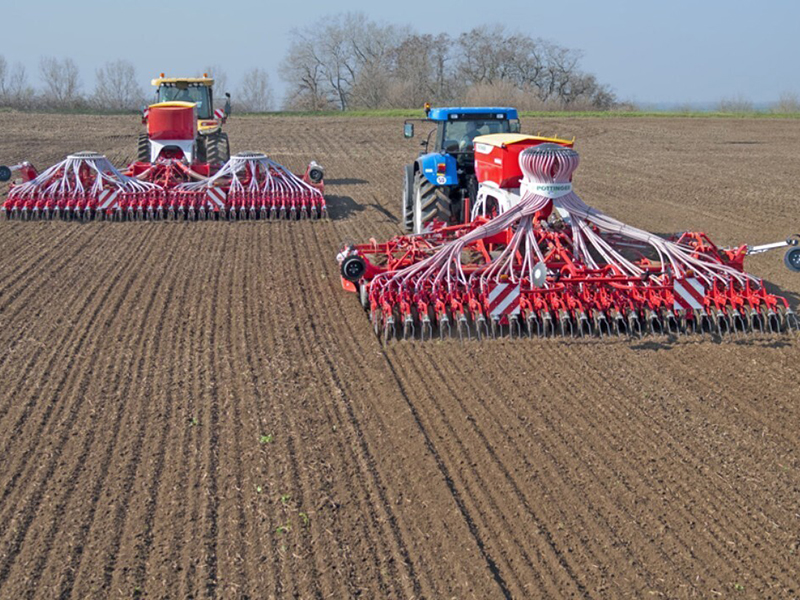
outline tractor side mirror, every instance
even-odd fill
[[[404,128],[404,136],[407,140],[414,137],[414,124],[412,123],[405,123]]]
[[[230,99],[231,99],[231,94],[228,92],[225,93],[226,98],[226,102],[224,108],[226,116],[229,116],[231,114],[232,110]]]
[[[513,133],[520,133],[521,129],[520,121],[517,119],[515,119],[510,121],[510,132]]]

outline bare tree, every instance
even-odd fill
[[[785,91],[780,94],[778,102],[771,107],[772,113],[789,114],[794,114],[800,112],[800,96],[795,92],[789,91]]]
[[[144,95],[136,77],[135,67],[128,60],[118,60],[107,63],[96,71],[96,83],[93,100],[99,108],[119,111],[136,109],[144,102]]]
[[[356,58],[352,52],[352,48],[349,42],[350,35],[343,21],[348,15],[340,15],[326,23],[320,23],[321,29],[318,39],[320,45],[317,54],[321,61],[324,76],[341,110],[346,111],[349,107],[350,93],[356,80],[357,72]]]
[[[322,62],[317,55],[315,42],[303,33],[295,31],[287,54],[280,66],[280,77],[289,84],[289,90],[283,105],[288,109],[317,111],[333,108],[334,102],[326,82],[324,68]]]
[[[64,58],[60,60],[55,57],[43,57],[40,61],[40,74],[45,86],[44,94],[46,102],[61,107],[75,104],[80,98],[80,84],[78,67],[71,58]]]
[[[5,102],[7,94],[7,87],[8,65],[6,60],[4,56],[0,54],[0,102]]]
[[[10,105],[24,108],[30,106],[35,100],[35,91],[28,83],[26,69],[22,63],[16,63],[13,70],[9,73],[7,88],[7,97]]]
[[[741,94],[737,94],[737,95],[720,100],[716,107],[717,112],[726,113],[748,113],[754,111],[754,103],[748,98]]]
[[[392,76],[392,61],[397,46],[406,38],[410,36],[412,32],[389,25],[380,24],[369,21],[363,13],[349,13],[345,17],[342,25],[349,34],[349,43],[356,68],[355,80],[351,89],[351,102],[355,107],[378,108],[384,104]]]
[[[247,112],[263,112],[271,110],[273,106],[273,96],[269,81],[268,73],[264,70],[259,68],[253,68],[245,74],[242,84],[237,93],[238,103],[242,111]]]
[[[34,95],[33,89],[28,85],[25,67],[20,63],[16,63],[11,70],[4,56],[0,56],[0,105],[25,108],[31,105]]]
[[[609,88],[598,83],[594,76],[584,73],[580,68],[581,53],[548,41],[534,39],[527,35],[509,32],[503,25],[478,27],[458,37],[457,71],[459,78],[471,86],[481,86],[485,94],[488,86],[501,86],[497,89],[506,89],[508,82],[518,90],[535,95],[540,103],[566,107],[578,101],[592,104],[598,108],[607,108],[615,102],[614,95]]]
[[[453,42],[447,34],[431,35],[422,35],[412,34],[404,37],[395,47],[392,59],[393,65],[394,90],[402,90],[403,98],[392,99],[391,105],[405,107],[412,106],[419,107],[426,101],[436,103],[448,102],[460,95],[461,89],[453,75],[452,65],[453,59]]]
[[[345,13],[326,19],[306,29],[293,32],[293,39],[287,56],[282,63],[280,73],[290,86],[288,103],[297,105],[301,99],[305,104],[327,104],[332,101],[340,110],[346,110],[352,106],[375,107],[382,105],[390,82],[391,58],[395,48],[404,35],[397,27],[370,22],[363,13]]]
[[[215,64],[207,66],[203,69],[203,74],[206,74],[213,79],[216,93],[215,96],[222,97],[228,90],[228,77],[226,71],[220,66]]]

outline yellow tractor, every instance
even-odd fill
[[[176,78],[166,77],[163,73],[151,82],[156,89],[156,102],[143,110],[143,123],[147,124],[150,110],[157,107],[175,107],[193,103],[197,121],[194,148],[185,148],[185,153],[190,162],[196,162],[220,165],[228,161],[230,157],[228,134],[222,131],[222,126],[231,112],[230,94],[225,92],[226,100],[223,108],[215,108],[213,93],[214,80],[205,74],[201,77],[193,78],[180,77]],[[161,153],[162,147],[145,131],[139,135],[137,157],[138,161],[145,163],[155,162]]]

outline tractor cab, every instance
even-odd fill
[[[196,123],[196,132],[193,147],[188,149],[180,144],[153,144],[152,126],[148,125],[151,134],[144,133],[140,135],[138,146],[138,162],[156,162],[164,148],[178,150],[190,161],[205,162],[220,165],[227,161],[230,155],[228,137],[221,129],[231,112],[230,94],[224,94],[227,98],[223,108],[215,108],[213,90],[214,80],[206,75],[196,78],[167,78],[163,73],[157,78],[152,80],[152,84],[156,89],[155,103],[143,109],[143,123],[147,125],[149,117],[153,112],[186,104],[193,105]]]
[[[213,107],[212,96],[212,90],[213,80],[207,80],[208,84],[204,81],[200,83],[190,83],[185,80],[183,81],[179,80],[176,82],[163,82],[158,85],[156,96],[157,103],[168,102],[190,102],[195,104],[198,119],[209,120],[214,118],[212,111]]]
[[[456,155],[473,153],[472,142],[476,136],[500,133],[519,133],[520,127],[516,109],[510,108],[485,107],[455,108],[432,108],[426,106],[426,118],[423,122],[436,123],[436,128],[430,131],[424,145],[434,152]],[[412,120],[406,120],[405,137],[414,137],[414,125]],[[435,131],[434,147],[430,148],[431,137]]]
[[[474,201],[477,191],[473,141],[476,136],[503,133],[518,133],[520,129],[517,109],[505,107],[465,107],[433,108],[425,105],[426,118],[418,121],[434,124],[421,144],[424,148],[414,163],[405,167],[402,213],[404,230],[420,233],[434,220],[450,223],[462,223],[469,213],[469,203]],[[404,137],[414,138],[415,120],[406,120],[404,126]]]

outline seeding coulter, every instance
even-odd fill
[[[344,288],[359,292],[376,331],[383,339],[449,337],[591,336],[656,334],[774,332],[798,329],[798,319],[784,298],[768,292],[760,279],[743,271],[744,256],[778,247],[797,246],[797,239],[756,247],[719,248],[703,233],[687,232],[666,239],[625,224],[585,204],[573,190],[573,176],[580,158],[569,141],[508,134],[475,138],[476,170],[480,185],[469,223],[458,225],[435,223],[430,232],[396,237],[384,243],[348,244],[338,255]]]
[[[40,173],[28,161],[9,167],[0,167],[0,181],[9,181],[16,172],[21,178],[12,184],[1,210],[9,218],[31,220],[59,218],[69,220],[145,220],[172,219],[198,220],[213,219],[313,219],[327,217],[324,195],[323,170],[315,161],[310,163],[303,176],[299,177],[261,153],[245,152],[228,158],[227,139],[214,124],[197,118],[204,101],[161,101],[148,107],[143,114],[147,128],[145,149],[140,142],[139,159],[124,169],[118,169],[103,155],[93,152],[78,152]],[[160,89],[181,90],[174,81],[162,79]],[[210,86],[200,83],[193,87],[206,90],[206,97],[210,100]],[[222,121],[228,113],[213,113]],[[205,127],[205,133],[198,133],[198,127]]]

